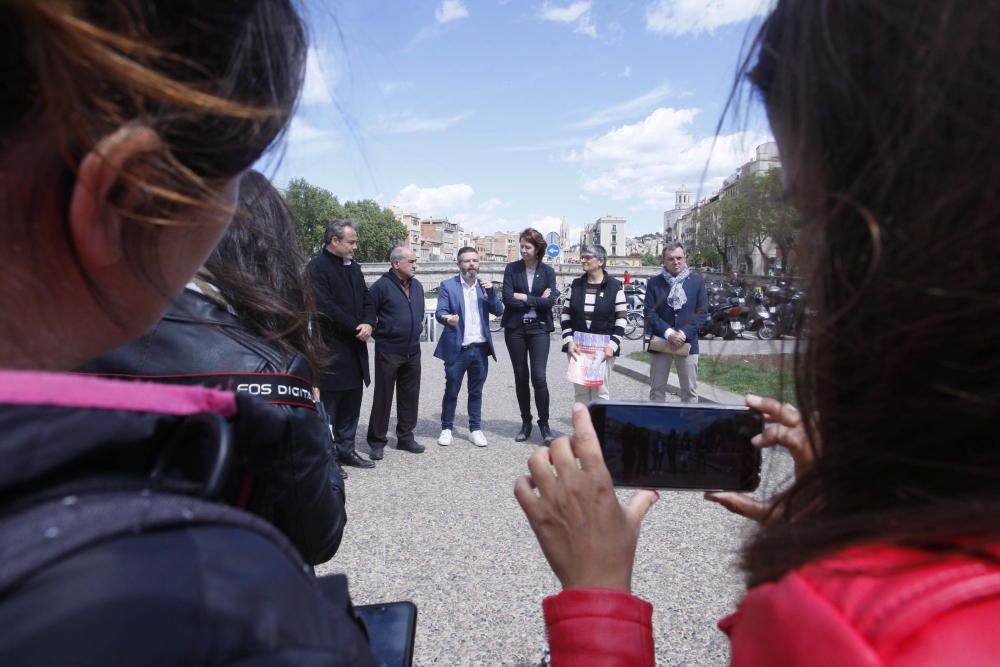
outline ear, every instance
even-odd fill
[[[109,205],[107,198],[119,176],[122,166],[134,156],[159,150],[161,144],[157,133],[146,126],[136,125],[127,125],[102,138],[84,158],[79,167],[70,204],[69,215],[70,232],[77,254],[84,266],[97,268],[109,266],[119,261],[123,254],[122,241],[121,218]]]

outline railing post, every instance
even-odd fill
[[[423,340],[430,342],[436,341],[437,325],[434,310],[426,310],[424,315],[423,332]]]

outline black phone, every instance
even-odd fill
[[[762,452],[751,444],[750,439],[763,429],[762,415],[744,406],[705,404],[676,405],[648,402],[594,400],[588,406],[606,463],[616,486],[680,489],[752,491],[759,486],[761,472]]]
[[[408,667],[412,665],[417,615],[417,606],[408,600],[388,603],[358,606],[354,608],[355,612],[365,623],[368,630],[370,645],[379,667]]]

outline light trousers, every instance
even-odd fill
[[[672,364],[676,367],[680,388],[680,398],[682,402],[698,402],[697,387],[698,354],[679,356],[666,353],[658,353],[650,352],[650,385],[649,400],[654,401],[665,402],[668,380]]]

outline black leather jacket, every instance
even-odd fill
[[[374,665],[364,636],[352,619],[346,596],[340,605],[322,594],[309,569],[283,537],[257,518],[223,507],[216,510],[245,517],[250,526],[210,517],[204,510],[219,506],[190,497],[181,485],[205,481],[199,474],[150,475],[153,463],[171,452],[212,451],[226,433],[244,465],[262,474],[287,466],[285,449],[273,444],[288,433],[285,416],[249,397],[199,388],[116,382],[74,375],[0,371],[0,534],[0,664],[7,665],[298,665]],[[117,532],[84,542],[80,536],[106,530],[131,505],[143,514]],[[163,500],[181,503],[181,520],[148,529]],[[223,425],[214,431],[204,427],[208,422]],[[18,524],[34,530],[17,531]]]
[[[298,384],[308,387],[310,375],[307,361],[300,355],[284,358],[279,350],[254,335],[234,316],[212,299],[187,288],[177,302],[149,333],[84,365],[77,371],[105,375],[156,379],[162,376],[187,376],[201,374],[284,374],[299,377]],[[311,565],[330,560],[339,546],[346,521],[344,489],[338,466],[329,455],[330,436],[328,428],[309,399],[290,402],[277,400],[271,401],[283,414],[283,434],[272,443],[275,448],[274,465],[254,477],[248,509],[272,522],[287,535]],[[259,395],[259,383],[237,381],[221,388]],[[213,377],[201,383],[216,387],[226,381]],[[198,377],[181,379],[201,381]],[[274,396],[258,396],[266,400]]]

